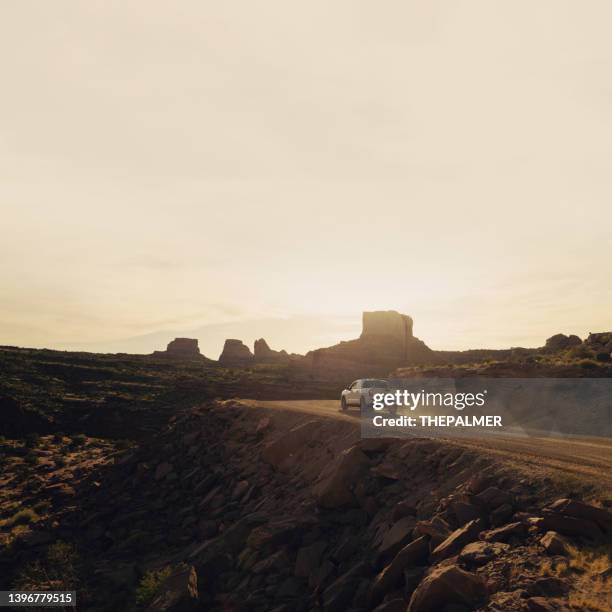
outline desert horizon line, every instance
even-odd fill
[[[13,347],[24,349],[49,350],[67,352],[81,352],[103,354],[123,354],[148,355],[163,352],[163,344],[179,339],[193,339],[199,343],[206,338],[201,337],[202,330],[208,327],[230,327],[234,325],[242,325],[251,323],[255,326],[258,321],[289,321],[302,318],[316,321],[325,317],[302,315],[296,315],[288,317],[278,318],[266,318],[206,324],[196,329],[170,330],[160,330],[134,336],[106,341],[108,345],[117,344],[154,337],[159,345],[151,350],[96,350],[94,346],[103,344],[95,341],[73,342],[52,341],[45,343],[36,343],[30,344],[0,343],[1,347]],[[312,352],[355,339],[348,331],[346,336],[335,341],[330,338],[326,344],[323,340],[318,344],[313,343],[313,347],[299,351],[289,350],[279,341],[269,341],[270,334],[255,332],[246,334],[229,332],[220,343],[219,351],[203,350],[202,355],[212,360],[218,360],[222,354],[227,340],[237,340],[249,347],[254,347],[257,342],[264,340],[267,346],[277,352],[285,352],[291,355],[304,356]],[[549,338],[560,335],[579,338],[582,342],[591,334],[606,332],[603,328],[588,331],[585,335],[571,333],[565,329],[549,336],[543,331],[541,344],[512,343],[503,345],[501,340],[493,345],[465,345],[461,348],[431,347],[435,352],[465,352],[482,350],[489,351],[519,349],[523,348],[533,350],[544,347]],[[394,309],[382,310],[362,311],[362,318],[369,313],[396,313],[409,318],[412,326],[412,317]],[[429,346],[428,340],[416,335]],[[216,353],[219,357],[213,357]]]

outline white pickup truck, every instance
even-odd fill
[[[358,379],[341,392],[340,405],[342,411],[347,411],[350,406],[358,406],[363,414],[369,413],[372,409],[373,399],[374,395],[378,393],[386,393],[389,391],[388,382],[383,379]],[[396,408],[394,406],[388,409],[390,412],[395,413]]]

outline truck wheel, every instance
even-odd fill
[[[340,406],[341,404],[341,409],[342,411],[346,411],[348,407],[344,396],[342,396],[341,399]]]

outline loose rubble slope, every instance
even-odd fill
[[[275,410],[263,410],[227,401],[207,404],[180,414],[157,438],[136,449],[127,449],[112,465],[104,465],[79,483],[80,506],[36,526],[50,536],[44,544],[16,543],[13,548],[16,575],[60,540],[73,548],[82,602],[87,609],[220,610],[407,610],[411,612],[477,610],[608,610],[612,601],[609,555],[612,513],[575,497],[597,497],[601,491],[567,489],[570,485],[517,472],[487,456],[431,439],[395,440],[359,440],[358,428],[352,423]]]

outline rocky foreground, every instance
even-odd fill
[[[48,503],[44,515],[3,544],[3,588],[17,585],[30,588],[60,587],[77,589],[80,609],[111,610],[320,610],[435,611],[496,610],[500,611],[609,610],[612,605],[611,549],[612,513],[596,502],[607,492],[583,490],[590,503],[577,499],[570,483],[519,473],[479,453],[432,440],[360,440],[356,424],[296,413],[251,408],[233,400],[206,404],[178,415],[160,435],[138,447],[116,450],[80,441],[69,464],[46,480],[24,497],[28,504]]]

